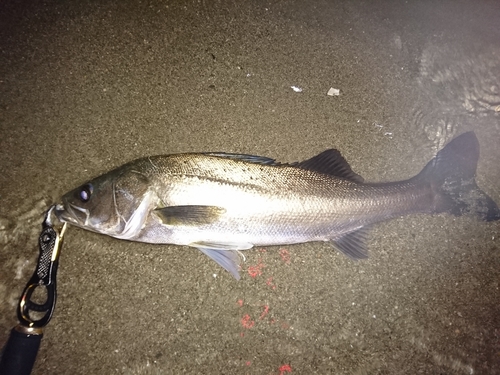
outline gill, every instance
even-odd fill
[[[153,193],[149,190],[143,195],[141,202],[128,218],[128,220],[119,212],[116,197],[118,193],[126,194],[127,192],[122,189],[117,189],[115,181],[112,184],[112,190],[114,210],[116,214],[118,222],[118,226],[121,227],[120,223],[123,223],[123,230],[120,232],[115,234],[115,237],[122,239],[131,239],[137,236],[143,226],[148,214],[148,210],[152,201]]]

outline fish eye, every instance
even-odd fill
[[[82,186],[78,193],[78,198],[84,203],[88,202],[90,200],[93,190],[93,186],[90,184],[86,184]]]

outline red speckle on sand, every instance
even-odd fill
[[[267,285],[273,289],[273,290],[276,289],[276,285],[275,285],[272,283],[273,277],[269,277],[266,281],[266,285]]]
[[[241,323],[244,328],[249,329],[253,327],[255,323],[255,322],[251,320],[251,318],[247,313],[246,316],[245,314],[241,320]]]
[[[269,310],[269,306],[267,305],[265,305],[264,308],[263,312],[261,314],[259,319],[261,320],[267,315]]]
[[[260,260],[259,258],[259,263],[255,266],[249,266],[248,271],[249,275],[253,278],[262,275],[262,270],[265,266],[262,262],[261,258]]]
[[[251,365],[251,361],[246,361],[246,366],[250,366]]]
[[[264,248],[262,248],[258,250],[260,251],[258,252],[262,253],[266,253],[268,251]]]
[[[284,365],[283,365],[279,367],[280,375],[284,375],[286,373],[291,373],[292,371],[292,369],[290,365],[286,364]]]
[[[258,267],[259,266],[250,266],[248,269],[248,274],[253,278],[257,277],[255,276],[259,276],[263,273],[262,272]]]
[[[244,302],[242,301],[244,300],[240,299],[236,302],[238,303],[239,307],[242,307]]]
[[[280,255],[282,259],[286,264],[290,264],[290,254],[287,249],[280,249]]]

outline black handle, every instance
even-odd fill
[[[8,340],[3,350],[2,356],[0,360],[0,375],[28,375],[31,373],[37,354],[43,334],[41,329],[29,329],[23,326],[19,325],[12,329]]]
[[[33,368],[43,335],[43,328],[49,321],[54,311],[56,300],[56,278],[59,254],[62,244],[63,236],[68,224],[64,223],[59,233],[53,226],[51,214],[56,206],[51,206],[47,212],[42,227],[42,231],[39,237],[39,257],[36,270],[24,290],[18,305],[18,316],[20,324],[12,329],[8,340],[0,355],[0,375],[30,375]],[[31,299],[36,287],[45,287],[46,302],[35,301]]]

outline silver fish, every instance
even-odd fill
[[[336,248],[353,259],[367,258],[365,239],[368,228],[374,223],[408,214],[447,212],[456,215],[473,212],[485,221],[500,220],[500,211],[495,202],[476,186],[475,176],[479,153],[479,143],[473,131],[456,137],[432,159],[417,176],[404,181],[385,183],[366,183],[355,173],[337,150],[331,149],[302,162],[290,164],[281,164],[272,159],[258,156],[221,153],[178,154],[148,157],[135,160],[90,181],[64,195],[55,212],[59,219],[79,227],[121,239],[151,243],[184,245],[197,248],[214,260],[239,280],[237,251],[259,246],[291,244],[313,241],[331,241]]]

